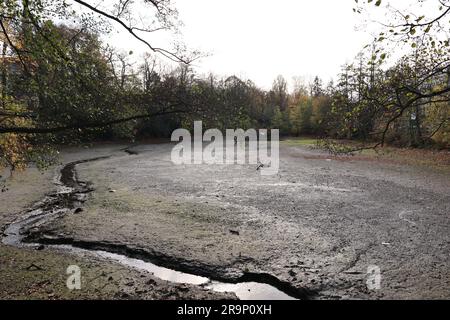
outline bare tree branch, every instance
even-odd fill
[[[149,114],[144,114],[132,116],[124,118],[107,121],[99,121],[81,124],[76,124],[56,127],[42,128],[18,127],[0,127],[0,133],[12,133],[35,134],[44,134],[60,132],[70,130],[97,128],[107,127],[108,126],[127,122],[135,120],[144,119],[149,119],[166,115],[186,113],[186,110],[174,110],[172,111],[165,111],[157,112]]]
[[[123,20],[116,16],[114,16],[102,10],[101,10],[86,2],[81,0],[72,0],[77,3],[89,9],[94,12],[111,20],[116,22],[132,35],[135,38],[146,45],[151,50],[156,53],[158,53],[175,62],[181,62],[185,64],[189,64],[195,59],[188,60],[179,56],[178,55],[167,50],[166,49],[153,47],[148,41],[144,39],[135,32],[143,29],[140,29],[128,26]],[[157,9],[159,8],[158,3],[154,1],[150,1]]]

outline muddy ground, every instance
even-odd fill
[[[235,166],[174,166],[170,160],[172,145],[168,144],[134,146],[129,153],[122,152],[124,145],[66,150],[62,159],[64,163],[111,154],[109,159],[77,165],[78,176],[81,180],[90,182],[95,189],[80,212],[67,215],[40,228],[33,236],[37,242],[69,244],[141,256],[164,266],[220,280],[232,281],[246,275],[274,277],[295,289],[304,290],[311,299],[450,299],[450,174],[448,168],[433,168],[357,158],[337,159],[305,146],[282,143],[280,171],[276,176],[261,176],[255,165]],[[111,290],[104,290],[103,283],[77,294],[89,297],[119,297],[122,291],[127,296],[145,298],[200,298],[224,297],[193,286],[170,285],[135,270],[129,272],[123,267],[110,262],[78,257],[96,276],[101,268],[112,268],[119,276]],[[30,287],[37,272],[54,281],[53,274],[66,277],[60,267],[75,258],[46,250],[34,252],[0,246],[0,298],[21,297],[20,292]],[[47,172],[34,182],[26,182],[22,197],[12,199],[2,194],[1,225],[11,222],[20,207],[28,205],[51,189],[51,174]],[[381,289],[369,290],[366,284],[368,267],[375,265],[381,269]],[[26,265],[36,260],[50,271],[29,271]],[[58,297],[67,298],[72,296],[57,292]],[[127,286],[127,278],[133,279],[133,286]],[[148,289],[148,279],[157,284]],[[45,286],[55,288],[55,283]]]
[[[40,246],[29,248],[18,248],[3,245],[0,241],[0,299],[16,300],[31,299],[45,300],[68,299],[163,299],[167,300],[182,299],[234,299],[235,295],[225,294],[220,294],[195,286],[180,284],[173,284],[159,279],[147,272],[128,268],[122,265],[87,255],[79,254],[75,255],[59,250],[53,250]],[[55,180],[63,164],[93,157],[99,157],[111,155],[127,146],[111,145],[105,146],[74,148],[66,148],[61,155],[61,164],[43,172],[31,168],[24,172],[16,172],[7,183],[8,191],[0,194],[0,230],[4,230],[6,225],[18,219],[23,215],[23,211],[42,199],[48,194],[55,191]],[[66,285],[68,277],[66,271],[70,265],[75,265],[81,268],[82,290],[69,290]]]

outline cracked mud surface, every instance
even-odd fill
[[[174,166],[170,160],[171,145],[144,145],[133,148],[133,154],[114,153],[111,158],[96,162],[84,163],[77,166],[78,177],[83,181],[89,181],[95,190],[84,205],[81,213],[66,215],[40,229],[33,237],[52,243],[73,243],[123,249],[152,257],[167,266],[208,276],[218,280],[239,278],[254,274],[268,274],[294,287],[314,294],[311,298],[326,299],[370,298],[429,299],[450,298],[450,181],[448,171],[440,172],[418,167],[363,161],[337,161],[318,151],[312,151],[305,147],[281,146],[279,176],[262,177],[254,166]],[[379,266],[382,273],[381,290],[369,291],[366,286],[367,268],[371,265]],[[79,157],[75,151],[66,155],[66,159]],[[97,155],[87,150],[90,158]]]
[[[235,299],[234,294],[218,293],[193,285],[167,282],[157,278],[152,273],[145,270],[131,268],[94,254],[89,251],[81,251],[73,252],[64,248],[49,247],[36,244],[22,246],[22,236],[8,238],[12,245],[5,245],[0,242],[0,299],[158,299]],[[58,185],[60,167],[41,174],[35,168],[19,174],[9,182],[9,192],[0,194],[0,227],[5,232],[15,221],[19,224],[30,210],[42,210],[42,221],[53,222],[52,211],[62,211],[61,214],[67,214],[64,210],[78,211],[75,205],[80,206],[86,200],[79,201],[78,196],[85,195],[93,190],[89,185],[79,184],[72,177],[75,166],[89,156],[98,156],[97,161],[109,156],[116,151],[117,146],[88,149],[69,149],[64,152],[63,162],[73,162],[61,168],[61,180],[63,184],[58,187],[58,193],[54,188]],[[82,290],[69,290],[66,286],[67,275],[66,268],[71,265],[78,265],[82,273]],[[76,193],[64,193],[72,187]],[[26,227],[23,231],[28,231]]]

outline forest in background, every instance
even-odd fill
[[[98,140],[135,140],[150,137],[169,137],[173,130],[182,127],[190,129],[194,120],[203,120],[205,128],[271,128],[280,129],[283,136],[312,136],[324,139],[358,140],[363,148],[373,148],[389,144],[404,147],[419,147],[450,148],[450,50],[448,33],[450,24],[450,1],[433,1],[437,6],[433,16],[421,14],[420,0],[415,13],[391,11],[391,20],[375,38],[373,43],[363,48],[351,64],[344,65],[335,82],[325,83],[318,77],[310,83],[297,82],[292,90],[288,90],[287,81],[280,75],[269,90],[261,89],[250,80],[232,76],[198,75],[189,64],[200,55],[177,46],[172,50],[152,47],[140,34],[177,29],[177,12],[169,0],[141,1],[154,12],[154,20],[144,27],[132,19],[134,1],[113,1],[109,8],[99,9],[84,1],[0,0],[0,167],[22,169],[33,163],[43,168],[55,159],[56,146]],[[148,46],[150,52],[137,63],[132,51],[123,53],[102,40],[109,31],[109,24],[115,24]],[[355,14],[378,9],[382,1],[355,1]],[[405,55],[393,62],[389,54],[393,45],[404,47]],[[176,61],[177,67],[167,67],[162,58]],[[85,10],[77,11],[69,2],[74,3]]]

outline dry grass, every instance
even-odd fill
[[[311,159],[333,159],[339,161],[374,161],[395,164],[399,164],[423,166],[439,168],[446,170],[450,170],[450,150],[425,149],[409,148],[401,148],[389,146],[384,147],[380,147],[375,150],[373,149],[369,149],[357,152],[351,155],[323,155],[309,156],[304,158]],[[307,138],[295,138],[286,140],[281,143],[290,146],[306,146],[317,147],[317,139]],[[333,141],[337,144],[346,147],[359,147],[358,143],[353,141],[344,141]]]

